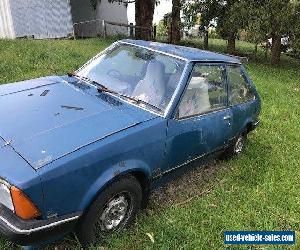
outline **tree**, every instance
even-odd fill
[[[204,0],[206,1],[202,1],[202,5],[201,22],[200,28],[204,33],[205,34],[204,39],[204,49],[208,49],[208,44],[209,28],[213,26],[212,21],[219,15],[220,11],[220,0]]]
[[[272,37],[271,56],[271,64],[277,65],[280,62],[282,45],[281,47],[281,37],[288,36],[292,40],[295,36],[300,25],[299,14],[299,1],[291,0],[245,0],[244,5],[248,4],[248,12],[249,16],[248,21],[248,29],[254,34],[257,41],[265,37],[265,40]]]
[[[268,15],[269,19],[269,34],[272,39],[271,56],[271,64],[275,65],[279,64],[281,56],[281,40],[282,36],[286,36],[294,33],[295,29],[298,24],[295,22],[297,17],[296,17],[295,13],[297,5],[296,1],[284,0],[273,0],[271,1],[266,1],[266,6],[267,10],[266,14]]]
[[[150,40],[151,40],[152,26],[153,22],[153,18],[156,1],[154,0],[135,0],[135,21],[137,26],[142,26],[146,28],[146,29],[137,28],[135,32],[136,36],[137,39]]]
[[[200,5],[199,3],[195,1],[196,2],[188,2],[184,4],[182,8],[183,14],[183,26],[187,28],[188,29],[192,28],[195,24],[198,24],[199,20],[198,16],[201,14],[201,10]]]
[[[221,0],[196,0],[198,1],[188,2],[186,3],[183,8],[183,12],[184,26],[188,28],[190,28],[194,26],[198,21],[199,23],[198,17],[200,16],[200,31],[204,32],[204,48],[208,50],[208,32],[209,28],[213,26],[212,21],[216,18],[217,18],[220,12],[221,4]]]
[[[220,13],[219,13],[217,27],[221,36],[225,39],[227,39],[227,53],[234,54],[236,49],[236,41],[239,29],[241,29],[247,25],[248,17],[248,9],[245,5],[247,0],[228,0],[221,3]]]
[[[177,44],[180,42],[181,36],[181,20],[180,16],[181,6],[181,0],[172,0],[172,6],[171,21],[171,25],[169,35],[169,39],[170,43]]]
[[[295,28],[294,33],[290,38],[291,47],[292,49],[291,54],[295,57],[300,59],[300,5],[298,0],[298,3],[295,8],[295,23],[297,24]]]

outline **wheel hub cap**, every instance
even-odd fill
[[[101,221],[101,229],[106,231],[108,230],[112,230],[118,227],[125,217],[128,211],[128,202],[125,196],[123,195],[119,195],[118,197],[114,198],[107,203],[106,207],[103,212],[100,219]]]
[[[239,154],[240,153],[242,152],[244,145],[244,140],[242,136],[240,136],[236,142],[234,149],[235,153]]]

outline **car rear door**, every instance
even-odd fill
[[[168,121],[166,149],[166,162],[164,167],[164,171],[169,171],[195,159],[199,158],[224,147],[228,142],[231,136],[232,112],[228,105],[228,91],[225,65],[218,63],[195,63],[189,81],[178,105],[175,118]]]
[[[228,82],[229,86],[228,87],[229,105],[231,109],[232,113],[232,137],[236,136],[244,130],[249,123],[253,122],[253,120],[257,116],[259,105],[253,105],[256,100],[254,92],[250,83],[242,66],[238,65],[227,65]]]

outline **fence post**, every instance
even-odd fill
[[[105,20],[102,20],[102,34],[105,39],[106,36],[106,27]]]
[[[154,24],[153,31],[153,40],[156,41],[157,30],[157,26],[155,25]]]
[[[130,25],[130,37],[133,38],[134,36],[134,30],[133,23],[130,23],[131,27]]]
[[[75,26],[75,23],[73,26],[73,39],[76,40]]]

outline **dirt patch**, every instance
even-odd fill
[[[222,184],[223,181],[218,179],[216,175],[218,171],[226,169],[225,163],[218,161],[214,161],[201,166],[196,163],[193,164],[195,168],[189,171],[183,175],[173,180],[163,187],[153,192],[150,197],[149,209],[154,210],[159,209],[167,205],[175,205],[180,206],[190,202],[192,200],[205,195],[211,192],[215,183]]]

